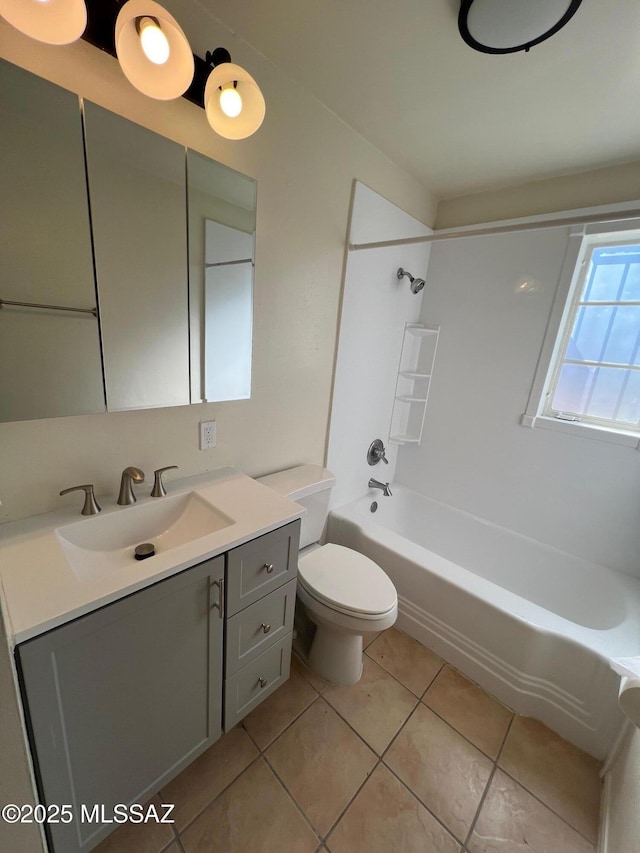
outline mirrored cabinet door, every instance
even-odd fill
[[[0,171],[2,178],[2,202],[0,206],[0,404],[0,422],[99,412],[105,409],[89,220],[81,118],[77,96],[9,63],[0,60]]]
[[[189,149],[187,154],[189,242],[189,276],[191,323],[192,400],[223,401],[250,398],[251,392],[254,259],[256,219],[256,182],[251,179]]]
[[[189,404],[189,356],[185,150],[180,146],[93,104],[85,102],[86,151],[103,348],[107,406],[109,411]]]

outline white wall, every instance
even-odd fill
[[[260,83],[268,109],[263,127],[250,139],[232,143],[215,135],[206,122],[204,111],[183,99],[165,103],[145,98],[126,82],[115,59],[83,42],[58,48],[37,43],[19,34],[0,19],[0,55],[143,125],[257,179],[258,194],[252,397],[249,401],[0,424],[0,520],[10,520],[60,506],[59,490],[76,483],[93,482],[105,501],[115,498],[121,470],[132,463],[149,472],[162,465],[177,463],[183,476],[229,464],[256,475],[304,462],[323,464],[330,402],[344,246],[353,177],[360,178],[425,222],[434,221],[435,203],[428,191],[312,98],[304,90],[194,3],[183,0],[169,4],[199,54],[223,43]],[[203,452],[198,450],[198,421],[212,418],[218,422],[218,448]]]
[[[439,229],[540,214],[545,214],[608,204],[637,201],[640,196],[640,161],[550,178],[527,182],[459,197],[441,200],[438,206],[435,227]]]
[[[411,293],[408,278],[398,281],[397,270],[401,265],[417,277],[425,277],[430,249],[425,244],[400,247],[380,248],[349,252],[346,262],[327,459],[327,467],[337,476],[332,498],[333,505],[340,505],[365,494],[370,476],[386,483],[394,479],[397,448],[388,442],[393,400],[405,324],[417,321],[422,297]],[[429,229],[362,183],[355,185],[349,236],[349,243],[361,243],[425,235]],[[371,466],[365,461],[368,448],[375,438],[380,438],[386,446],[389,463]],[[382,493],[371,491],[372,497],[377,497]]]
[[[402,447],[397,466],[397,480],[428,496],[580,556],[640,576],[640,456],[636,450],[609,443],[520,426],[530,389],[567,246],[567,228],[542,231],[441,242],[432,246],[421,317],[424,322],[442,325],[421,447]],[[516,291],[523,279],[536,284],[531,294]]]

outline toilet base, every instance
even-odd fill
[[[311,670],[330,683],[347,686],[357,683],[361,678],[363,666],[363,637],[359,634],[348,633],[343,630],[335,630],[330,626],[316,623],[317,627],[308,656],[308,664]]]

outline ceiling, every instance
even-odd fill
[[[585,0],[565,29],[527,53],[497,56],[478,53],[464,44],[457,30],[458,0],[295,0],[268,0],[193,0],[201,8],[205,7],[404,169],[418,177],[438,198],[449,198],[518,183],[640,160],[640,3],[636,0]]]

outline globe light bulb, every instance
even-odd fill
[[[232,85],[222,89],[219,100],[220,102],[220,107],[226,116],[233,118],[237,117],[241,112],[243,107],[242,98],[236,88]]]
[[[141,45],[145,55],[152,62],[157,65],[165,64],[169,58],[170,52],[170,46],[167,38],[158,25],[157,21],[150,17],[144,17],[139,20],[138,25]]]

